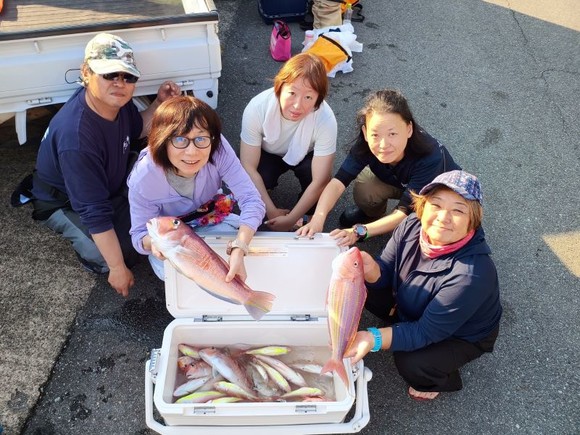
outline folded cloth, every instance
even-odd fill
[[[300,123],[294,135],[290,141],[288,149],[283,159],[288,165],[295,166],[299,164],[304,158],[308,152],[312,139],[316,120],[317,112],[314,111],[298,122]],[[266,111],[263,127],[264,133],[264,140],[270,143],[274,142],[279,138],[281,129],[282,116],[278,98],[271,98]]]

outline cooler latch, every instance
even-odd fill
[[[223,316],[215,315],[203,315],[202,318],[202,322],[219,322],[223,321]]]
[[[158,373],[158,369],[157,364],[161,353],[161,349],[157,348],[156,349],[152,349],[150,353],[150,358],[149,371],[151,375],[151,379],[154,384],[156,381],[156,377]]]
[[[293,321],[306,321],[317,320],[309,314],[304,314],[302,315],[291,315],[290,318]]]
[[[196,415],[202,415],[215,414],[216,410],[215,411],[215,407],[211,406],[204,406],[202,407],[195,407],[193,411],[193,414]]]
[[[317,409],[316,405],[297,405],[295,409],[295,413],[300,414],[305,414],[316,413]]]

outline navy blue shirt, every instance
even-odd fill
[[[444,172],[462,169],[455,162],[445,147],[434,138],[418,126],[414,126],[417,132],[430,151],[419,157],[410,155],[408,143],[403,159],[395,165],[381,163],[370,151],[363,155],[357,154],[353,147],[334,177],[347,187],[367,165],[368,165],[377,178],[387,184],[397,187],[403,191],[397,208],[407,214],[412,212],[410,191],[419,192],[424,186],[432,181],[435,177]]]
[[[498,278],[495,266],[490,256],[491,251],[485,240],[484,231],[480,226],[470,241],[458,251],[430,260],[420,252],[419,241],[421,226],[416,214],[412,213],[397,227],[378,260],[381,272],[379,280],[373,284],[366,283],[369,291],[386,291],[393,292],[397,305],[397,314],[400,322],[393,325],[393,338],[390,351],[412,351],[454,337],[474,343],[487,337],[498,326],[502,313],[502,308],[500,302]]]
[[[47,184],[68,195],[72,209],[80,216],[81,223],[88,228],[91,234],[100,233],[113,228],[113,207],[110,200],[120,189],[126,181],[127,166],[131,143],[139,138],[143,127],[143,122],[137,108],[131,101],[122,107],[115,121],[109,121],[99,116],[87,106],[85,99],[85,89],[80,87],[52,119],[41,142],[37,158],[36,169],[38,177]],[[36,185],[33,189],[33,194],[37,199],[49,201],[54,199]]]

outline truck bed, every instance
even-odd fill
[[[79,85],[80,68],[86,44],[96,33],[105,32],[116,34],[131,44],[141,76],[134,93],[135,102],[139,103],[139,97],[156,94],[159,86],[165,80],[170,79],[179,84],[184,92],[189,92],[216,108],[218,92],[218,79],[221,74],[221,54],[218,33],[218,16],[213,0],[102,0],[98,1],[80,0],[5,0],[0,19],[0,123],[15,115],[19,143],[26,143],[26,111],[30,108],[66,102]],[[137,105],[143,108],[148,104],[146,100]]]
[[[184,11],[181,0],[95,0],[5,0],[3,10],[0,14],[0,32],[4,37],[17,36],[21,37],[28,32],[33,36],[39,32],[72,27],[100,24],[116,21],[139,20],[158,17],[183,15]]]

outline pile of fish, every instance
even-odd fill
[[[186,344],[178,344],[178,379],[186,378],[186,382],[179,382],[174,391],[175,403],[220,403],[243,402],[328,401],[333,400],[333,389],[332,376],[320,374],[322,366],[309,362],[295,362],[287,364],[280,358],[292,351],[289,346],[269,346],[250,348],[244,346],[234,347],[197,347]]]
[[[199,287],[217,298],[233,304],[243,305],[247,311],[255,320],[259,320],[271,310],[275,295],[267,292],[253,290],[237,276],[230,282],[226,282],[225,278],[229,270],[229,264],[220,256],[199,236],[186,224],[177,218],[164,216],[150,219],[147,225],[148,232],[155,246],[172,265],[181,273],[195,282]]]

